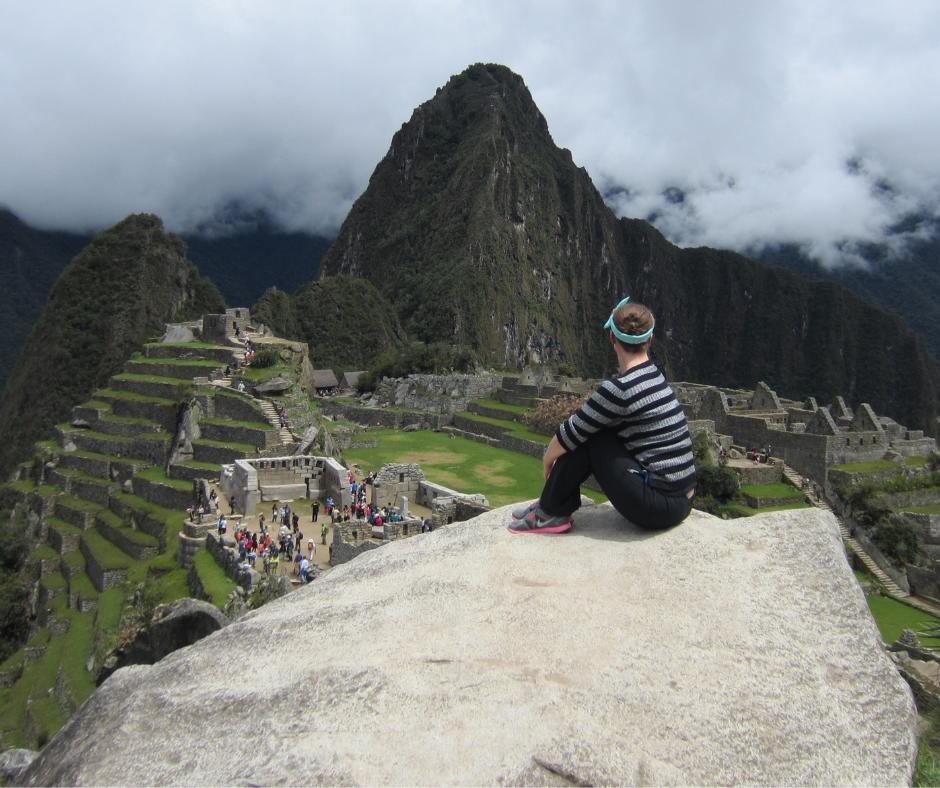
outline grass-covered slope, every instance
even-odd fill
[[[219,311],[224,305],[216,288],[186,259],[183,241],[165,232],[157,216],[140,214],[131,216],[98,236],[74,259],[57,280],[0,401],[0,433],[5,437],[0,448],[0,474],[6,474],[17,461],[23,459],[33,441],[50,435],[53,425],[68,418],[70,409],[119,370],[131,353],[150,337],[161,333],[166,322],[197,316],[207,311]]]

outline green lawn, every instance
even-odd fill
[[[904,628],[919,632],[940,627],[940,620],[909,606],[890,598],[875,594],[867,596],[867,602],[885,643],[890,644],[897,640]],[[925,646],[935,649],[940,648],[940,637],[922,637],[921,641]]]
[[[226,603],[230,594],[237,585],[225,573],[207,550],[201,550],[194,555],[194,563],[204,590],[210,598],[210,602],[221,609]]]
[[[905,512],[931,514],[940,514],[940,503],[918,506],[900,507],[898,511]]]
[[[347,462],[358,464],[364,472],[378,469],[385,463],[419,463],[428,481],[436,482],[464,493],[483,493],[493,506],[534,499],[541,493],[543,482],[542,462],[537,458],[437,432],[423,431],[408,433],[388,429],[368,431],[368,437],[377,439],[378,447],[367,449],[348,449],[344,453]],[[600,494],[584,490],[593,500],[606,500]]]

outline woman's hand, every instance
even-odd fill
[[[543,457],[543,468],[545,481],[547,480],[557,459],[561,457],[567,450],[559,442],[557,436],[553,436],[545,450]]]

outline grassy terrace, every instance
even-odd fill
[[[100,533],[93,529],[83,533],[82,539],[97,561],[105,570],[114,569],[128,569],[135,561],[129,557]]]
[[[154,342],[146,343],[145,347],[177,348],[182,350],[191,349],[208,349],[235,350],[235,348],[195,340],[190,342],[168,343]]]
[[[69,566],[73,572],[85,572],[86,561],[84,556],[79,549],[63,554],[61,558],[63,564]]]
[[[137,529],[132,528],[124,522],[122,518],[113,512],[107,509],[103,509],[96,516],[99,520],[120,533],[130,541],[138,545],[149,547],[159,547],[159,541],[151,535]]]
[[[145,402],[158,405],[162,405],[173,406],[177,404],[176,400],[165,398],[149,396],[121,390],[101,389],[96,392],[96,396],[125,401]],[[175,383],[177,379],[160,378],[161,381],[171,381]]]
[[[206,424],[220,426],[235,426],[249,428],[253,429],[268,430],[272,429],[271,424],[265,421],[261,420],[254,422],[220,418],[205,418],[200,420],[200,424]],[[259,420],[261,415],[259,412]]]
[[[176,463],[178,466],[203,471],[210,471],[218,474],[220,469],[217,463],[202,462],[193,460],[187,460],[187,461]],[[189,483],[187,483],[187,489],[191,488],[190,487]]]
[[[194,445],[198,444],[213,448],[228,449],[237,452],[243,452],[249,454],[256,454],[256,449],[255,445],[232,442],[218,441],[204,439],[199,439],[193,442]],[[271,425],[266,425],[269,429]]]
[[[523,424],[517,422],[484,416],[467,412],[463,412],[461,415],[473,421],[484,423],[496,426],[504,427],[508,435],[546,445],[550,439],[550,436],[540,434],[533,431]]]
[[[262,368],[244,367],[240,368],[237,374],[247,380],[257,383],[261,383],[271,379],[280,375],[296,375],[300,370],[295,366],[277,364],[272,366]]]
[[[725,504],[725,508],[737,515],[747,517],[770,512],[812,508],[812,505],[804,501],[795,502],[755,509],[740,502],[732,502]]]
[[[875,460],[875,461],[841,464],[832,466],[833,470],[855,473],[863,473],[881,471],[899,467],[899,463],[888,460]],[[926,465],[926,458],[920,457],[909,457],[905,459],[905,464],[910,467],[918,467]]]
[[[164,521],[170,529],[175,525],[177,532],[182,522],[182,513],[174,510],[165,508],[152,503],[139,496],[122,492],[115,495],[116,499],[138,512],[149,514]],[[186,489],[191,489],[188,485]]]
[[[187,391],[191,390],[192,385],[189,381],[179,378],[145,374],[130,373],[124,372],[113,376],[112,380],[135,382],[152,383],[161,384],[175,387],[180,397],[184,397]]]
[[[57,500],[67,507],[75,511],[88,512],[95,512],[102,508],[100,504],[70,495],[63,495]]]
[[[98,598],[98,593],[87,574],[84,571],[73,576],[69,582],[72,592],[80,594],[83,599],[88,600]]]
[[[524,415],[532,412],[532,409],[524,406],[509,404],[490,399],[479,399],[473,401],[477,404],[489,408],[501,410],[517,415]]]
[[[60,555],[47,544],[44,543],[39,545],[30,552],[28,556],[28,560],[42,560],[58,558]]]
[[[236,585],[225,573],[222,569],[206,550],[200,550],[194,557],[194,564],[204,591],[209,596],[211,603],[220,608],[224,606],[230,594]]]
[[[940,503],[917,506],[910,506],[900,507],[899,511],[920,514],[940,514]]]
[[[135,353],[128,362],[129,369],[138,364],[149,365],[164,365],[182,367],[190,367],[214,369],[220,366],[220,362],[212,360],[198,359],[154,358],[145,357],[139,353]]]
[[[145,428],[150,428],[158,426],[153,420],[141,417],[123,416],[108,414],[101,417],[101,421],[132,425],[139,425]]]
[[[167,477],[163,468],[155,466],[136,473],[136,476],[152,482],[165,485],[182,491],[189,492],[192,490],[192,483],[188,481],[171,479]],[[218,466],[210,465],[211,468],[218,470]]]
[[[63,535],[79,535],[83,532],[81,529],[67,522],[55,517],[48,517],[44,520],[50,529],[54,529],[59,533]]]
[[[803,500],[803,494],[791,485],[784,483],[770,483],[772,484],[746,485],[741,488],[742,493],[762,498],[790,498]]]
[[[92,399],[82,404],[81,407],[90,408],[110,410],[111,404],[107,402]]]

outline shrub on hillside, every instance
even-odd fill
[[[279,360],[279,354],[277,350],[273,348],[264,348],[257,351],[251,361],[251,367],[256,368],[268,368],[276,365]]]
[[[885,556],[899,564],[910,563],[915,563],[922,553],[922,546],[921,539],[915,525],[902,516],[891,513],[880,519],[870,533],[872,541],[881,551]]]
[[[540,403],[535,410],[525,416],[526,423],[536,431],[547,434],[552,434],[559,424],[580,408],[584,401],[581,397],[571,394],[559,394]]]
[[[697,475],[696,496],[714,499],[720,503],[724,503],[733,499],[739,490],[739,482],[737,474],[724,464],[696,466]]]
[[[391,349],[382,354],[371,368],[359,378],[358,387],[359,391],[372,391],[383,377],[402,378],[410,374],[427,373],[464,373],[472,371],[476,366],[476,356],[472,349],[465,346],[454,346],[446,342],[425,343],[421,342],[412,342],[402,348]]]

